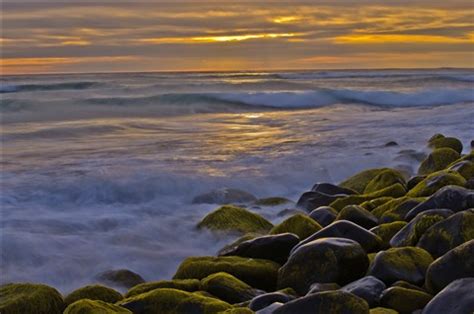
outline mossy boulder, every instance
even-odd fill
[[[383,281],[389,285],[399,280],[403,280],[418,285],[424,282],[426,270],[433,261],[433,259],[427,251],[416,247],[403,247],[401,248],[392,248],[378,253],[370,267],[368,274],[376,277]]]
[[[315,221],[308,216],[300,214],[296,214],[288,218],[282,222],[271,229],[269,233],[272,234],[291,233],[295,234],[302,240],[308,237],[314,233],[322,229],[322,227]]]
[[[167,288],[160,288],[141,294],[126,298],[116,304],[128,309],[134,313],[147,314],[161,313],[165,314],[182,313],[194,313],[199,314],[216,313],[233,308],[230,304],[215,298],[207,297],[196,293]]]
[[[403,221],[396,221],[389,223],[381,224],[369,230],[371,231],[371,232],[380,237],[382,241],[381,244],[381,248],[384,249],[388,249],[390,246],[390,241],[394,235],[404,227],[408,224],[407,223]]]
[[[212,274],[219,272],[225,272],[230,274],[243,281],[253,287],[267,291],[272,291],[275,289],[278,275],[279,264],[269,260],[248,258],[233,256],[228,256],[214,257],[207,256],[203,257],[189,257],[184,260],[179,267],[173,279],[202,279]]]
[[[113,289],[100,285],[89,285],[84,287],[77,289],[68,294],[64,299],[65,304],[68,305],[82,299],[99,300],[109,303],[115,303],[124,298],[120,293]]]
[[[360,226],[364,228],[369,229],[377,225],[379,220],[370,212],[362,207],[357,205],[348,205],[341,210],[337,215],[336,220],[346,220],[351,221]]]
[[[260,295],[256,297],[250,302],[249,307],[252,311],[258,311],[276,302],[282,303],[286,303],[295,299],[295,296],[287,294],[283,292],[279,291],[275,292],[273,292]]]
[[[316,221],[318,223],[323,227],[327,226],[335,220],[338,213],[332,208],[328,206],[322,206],[313,210],[309,215],[309,217]]]
[[[400,287],[414,290],[418,290],[424,292],[426,292],[426,290],[418,286],[402,280],[400,280],[392,284],[392,287]]]
[[[285,204],[292,203],[292,201],[286,198],[280,197],[270,197],[268,198],[262,198],[255,201],[254,204],[260,206],[277,206]]]
[[[288,258],[291,250],[300,240],[295,234],[289,233],[282,233],[284,234],[262,236],[243,242],[238,245],[225,250],[220,250],[219,255],[224,256],[236,256],[256,258],[271,260],[283,265]]]
[[[217,209],[206,216],[198,223],[198,228],[205,228],[214,231],[238,232],[241,233],[257,232],[265,233],[272,228],[272,224],[262,217],[243,208],[230,205],[226,205]]]
[[[433,139],[429,141],[429,147],[436,149],[443,148],[450,148],[457,152],[461,154],[463,149],[463,145],[461,141],[459,139],[452,137],[441,137],[439,138]]]
[[[417,175],[412,177],[407,181],[406,187],[408,191],[409,190],[410,190],[419,183],[426,178],[427,175]]]
[[[351,293],[365,300],[369,304],[369,308],[378,305],[381,294],[386,289],[386,285],[380,280],[375,277],[371,276],[366,276],[343,287],[339,290]]]
[[[421,236],[417,244],[417,246],[422,248],[429,252],[434,258],[441,256],[450,250],[470,240],[474,239],[474,209],[471,209],[457,213],[444,220],[433,225]]]
[[[367,201],[365,201],[359,205],[369,211],[372,211],[378,207],[394,199],[393,197],[382,197]]]
[[[61,294],[54,288],[42,284],[20,283],[13,283],[0,286],[0,313],[5,314],[23,314],[27,313],[44,314],[61,314],[65,306]]]
[[[416,197],[430,196],[442,188],[449,185],[461,186],[462,187],[466,185],[466,180],[458,173],[454,171],[441,171],[430,174],[424,180],[419,183],[407,193],[407,196]]]
[[[397,206],[394,206],[393,208],[386,211],[382,214],[379,220],[380,223],[386,223],[398,221],[406,221],[406,216],[413,208],[417,206],[421,203],[427,199],[425,197],[413,198],[408,197],[406,200]]]
[[[326,291],[308,295],[286,303],[272,313],[277,314],[313,313],[350,314],[369,314],[369,307],[366,301],[350,293],[342,291]]]
[[[370,309],[370,310],[369,314],[398,314],[398,312],[392,309],[390,309],[382,307],[375,307],[377,308]]]
[[[393,237],[390,242],[391,247],[416,246],[420,238],[425,232],[429,228],[436,223],[441,221],[453,214],[452,210],[444,209],[433,209],[420,213],[396,234]]]
[[[347,196],[336,200],[329,205],[330,206],[338,211],[342,210],[345,206],[352,205],[358,205],[366,201],[367,201],[382,197],[392,197],[397,198],[405,195],[406,191],[403,185],[398,183],[388,187],[369,194]]]
[[[460,154],[454,150],[450,148],[440,148],[436,149],[431,153],[428,156],[425,160],[423,160],[418,170],[418,174],[425,175],[445,169],[453,162],[460,158]]]
[[[177,279],[173,280],[165,280],[150,282],[143,283],[135,286],[128,291],[125,295],[125,297],[129,297],[144,293],[155,289],[164,288],[169,288],[191,292],[194,292],[200,290],[200,280],[196,279]]]
[[[459,279],[451,283],[435,296],[426,306],[423,310],[422,314],[461,314],[472,313],[474,306],[474,299],[473,295],[474,287],[474,277]]]
[[[253,202],[257,200],[255,196],[245,191],[237,189],[231,188],[221,188],[209,192],[204,194],[199,195],[194,198],[192,202],[194,204],[237,204]]]
[[[448,170],[456,171],[458,173],[464,178],[467,180],[474,178],[474,162],[469,161],[465,160],[467,161],[461,161],[456,163],[448,168]]]
[[[220,312],[217,314],[254,314],[254,312],[248,308],[246,307],[236,307]]]
[[[393,169],[386,169],[377,174],[367,185],[364,190],[364,194],[369,194],[375,192],[393,185],[399,183],[405,185],[406,183],[404,177],[401,172]]]
[[[291,287],[300,295],[305,294],[310,288],[311,284],[316,282],[323,283],[336,283],[343,285],[351,282],[363,276],[368,268],[369,262],[366,253],[359,243],[349,239],[339,238],[324,238],[315,240],[298,247],[290,256],[286,264],[281,267],[278,274],[278,288],[284,288]]]
[[[312,294],[327,291],[331,291],[338,290],[342,287],[336,283],[313,283],[310,287],[310,289],[307,294]]]
[[[201,281],[201,286],[203,290],[211,294],[224,301],[232,304],[246,301],[250,300],[259,295],[265,293],[261,290],[258,290],[250,286],[242,281],[231,275],[227,273],[223,272],[219,272],[208,276]]]
[[[368,169],[360,172],[350,177],[338,185],[342,187],[353,190],[362,195],[368,184],[379,174],[389,168],[377,168],[375,169]]]
[[[426,274],[426,286],[429,291],[436,293],[444,288],[452,282],[458,279],[468,277],[474,277],[474,239],[453,249],[441,257],[435,260],[429,267]]]
[[[432,299],[432,295],[422,291],[409,289],[400,287],[390,287],[383,292],[381,296],[380,302],[381,306],[389,308],[396,310],[399,314],[410,314],[417,310],[423,309],[428,302]]]
[[[326,206],[338,199],[347,196],[347,194],[341,194],[331,195],[316,191],[309,191],[302,194],[299,199],[296,206],[299,208],[303,209],[308,212],[312,211],[314,209],[322,206]]]
[[[131,314],[133,313],[129,310],[120,306],[109,303],[99,300],[81,299],[69,305],[64,312],[64,314]]]
[[[134,286],[145,282],[145,280],[138,274],[130,270],[126,269],[118,269],[114,270],[111,270],[100,273],[96,277],[99,281],[115,286],[124,287],[128,289]]]

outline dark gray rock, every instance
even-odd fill
[[[345,286],[341,288],[341,291],[345,291],[353,294],[363,299],[368,303],[371,308],[376,306],[379,302],[380,297],[383,291],[385,290],[386,286],[383,282],[375,277],[371,276],[367,276],[360,279]]]
[[[407,182],[407,188],[408,192],[410,190],[427,177],[426,175],[418,175],[410,178]]]
[[[336,283],[315,283],[311,285],[310,288],[309,292],[306,294],[312,294],[327,291],[339,290],[340,288],[340,286]]]
[[[339,198],[345,197],[345,194],[334,195],[330,195],[323,193],[315,191],[310,191],[302,194],[297,203],[297,207],[304,209],[309,212],[318,207],[322,206],[326,206],[334,201]]]
[[[328,206],[322,206],[313,210],[309,215],[310,217],[324,227],[330,224],[334,221],[335,221],[337,215],[337,211],[332,208]]]
[[[249,307],[252,311],[258,311],[267,307],[275,302],[284,303],[288,302],[296,298],[295,297],[281,292],[272,292],[270,293],[263,294],[259,296],[258,296],[251,300]]]
[[[422,314],[471,314],[474,310],[474,277],[459,279],[451,283],[433,298],[426,306],[423,310]]]
[[[244,203],[253,202],[257,200],[257,198],[251,194],[245,191],[237,189],[229,188],[220,188],[222,189],[217,189],[207,193],[199,195],[194,198],[192,202],[194,204],[225,204]]]
[[[339,213],[336,218],[336,220],[346,220],[351,221],[360,226],[366,229],[369,229],[377,225],[378,225],[378,219],[370,212],[364,208],[358,205],[348,205],[343,208]]]
[[[323,193],[329,195],[338,195],[342,194],[345,195],[349,195],[358,194],[356,191],[346,188],[335,185],[328,183],[318,183],[313,186],[312,191]]]

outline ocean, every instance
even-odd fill
[[[47,283],[65,292],[95,281],[96,274],[109,269],[126,268],[138,273],[147,280],[169,279],[186,256],[212,254],[234,238],[196,230],[196,222],[218,205],[192,204],[193,197],[217,188],[228,187],[243,189],[259,197],[283,196],[295,201],[316,182],[337,182],[367,167],[392,166],[414,174],[427,139],[437,132],[457,137],[468,145],[474,137],[474,69],[436,69],[432,70],[366,70],[247,72],[68,74],[2,76],[1,81],[1,224],[0,228],[1,283],[25,281]],[[252,208],[275,223],[283,219],[278,213],[290,206]],[[393,140],[399,145],[385,146]]]

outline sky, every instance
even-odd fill
[[[2,10],[0,39],[2,59],[1,68],[2,74],[82,72],[175,71],[230,71],[296,69],[325,69],[474,67],[474,3],[470,0],[419,0],[375,1],[371,0],[295,1],[193,1],[189,0],[161,1],[145,1],[89,0],[75,1],[1,0]]]

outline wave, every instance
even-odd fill
[[[55,83],[41,84],[31,84],[9,85],[0,85],[0,93],[10,93],[30,91],[42,91],[65,90],[80,90],[87,89],[100,86],[102,84],[98,82],[88,81],[82,81],[78,82]]]

